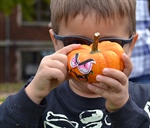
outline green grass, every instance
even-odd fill
[[[0,97],[0,105],[4,100],[5,102],[6,97]]]
[[[4,101],[6,101],[4,100],[8,97],[1,95],[2,94],[7,93],[10,94],[8,93],[13,93],[17,92],[22,88],[24,84],[22,83],[0,83],[0,104]]]
[[[1,84],[0,82],[0,92],[6,92],[10,93],[11,92],[15,92],[20,90],[24,84],[22,83],[3,83]]]

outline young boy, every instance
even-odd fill
[[[150,103],[149,99],[150,97],[150,86],[136,85],[128,81],[128,76],[130,75],[132,68],[132,64],[129,58],[137,38],[137,34],[135,32],[135,8],[136,4],[135,0],[51,0],[52,25],[52,29],[50,29],[50,35],[54,45],[56,52],[52,55],[44,57],[41,62],[38,70],[35,76],[29,80],[24,88],[23,88],[15,95],[10,96],[0,107],[0,126],[3,128],[74,128],[111,128],[109,127],[118,128],[148,128],[150,121],[149,117],[150,113],[149,109]],[[71,51],[80,47],[80,43],[88,44],[93,43],[83,39],[79,36],[84,36],[84,37],[92,40],[95,32],[100,32],[100,39],[108,37],[108,40],[116,40],[124,48],[125,52],[122,57],[125,66],[123,72],[114,69],[106,68],[103,71],[103,75],[97,75],[96,80],[97,78],[98,83],[89,83],[77,81],[68,75],[67,64],[67,54]]]

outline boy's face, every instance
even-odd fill
[[[84,19],[82,15],[77,15],[76,18],[68,22],[68,23],[65,27],[65,23],[62,21],[60,24],[58,35],[63,36],[70,36],[74,35],[83,36],[88,38],[92,40],[93,40],[94,36],[94,33],[99,32],[100,34],[100,38],[116,38],[129,39],[130,36],[126,29],[127,27],[127,22],[123,22],[125,23],[123,24],[119,22],[118,23],[114,22],[110,19],[109,23],[104,20],[101,19],[98,23],[98,21],[96,21],[95,15],[89,15]],[[136,35],[135,35],[131,43],[127,44],[126,43],[123,47],[125,51],[125,53],[129,55],[130,57],[133,48],[138,36]],[[64,47],[63,42],[59,40],[56,40],[53,35],[54,35],[53,31],[50,31],[51,37],[53,41],[54,45],[56,51],[63,47]]]

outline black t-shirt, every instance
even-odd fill
[[[26,94],[23,88],[15,95],[8,97],[6,101],[0,106],[0,128],[58,128],[112,128],[110,127],[117,128],[149,128],[150,103],[149,98],[150,100],[150,86],[141,85],[137,85],[129,82],[129,89],[130,97],[127,103],[119,110],[110,114],[105,108],[105,99],[101,97],[102,98],[90,98],[82,97],[76,94],[71,90],[67,80],[58,87],[49,93],[49,95],[42,101],[40,105],[33,103]],[[32,80],[32,79],[28,81],[30,82]]]

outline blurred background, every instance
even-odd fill
[[[49,35],[48,29],[49,30],[51,26],[50,17],[50,10],[49,8],[50,4],[50,0],[0,0],[0,83],[18,83],[26,81],[31,75],[34,75],[40,62],[42,57],[48,54],[54,53],[54,49]]]

